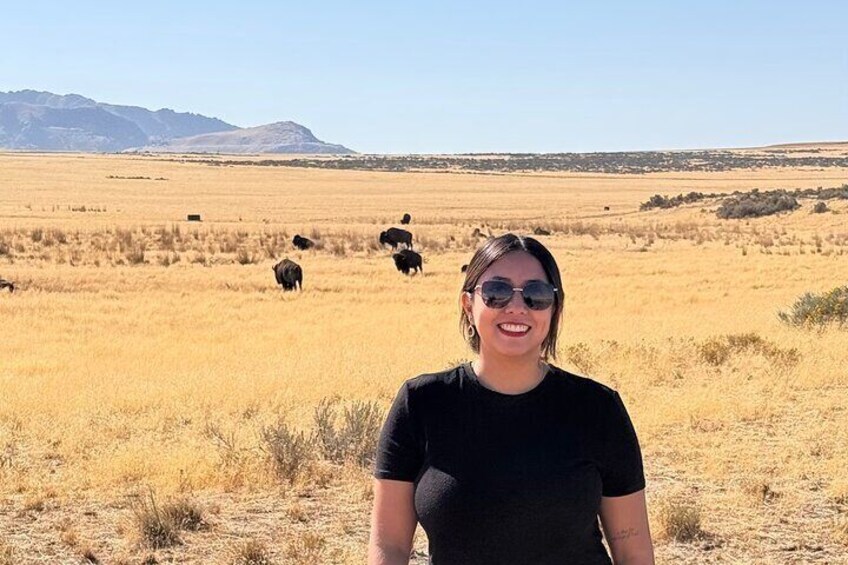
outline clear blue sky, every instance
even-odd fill
[[[340,143],[361,152],[410,153],[512,151],[522,152],[599,151],[750,146],[793,141],[848,140],[848,1],[763,1],[479,2],[280,2],[240,1],[50,2],[30,0],[4,4],[0,18],[0,92],[28,88],[64,94],[73,92],[105,102],[198,112],[244,127],[291,119],[308,127],[322,140]]]

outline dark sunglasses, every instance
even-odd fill
[[[514,292],[520,292],[525,303],[528,308],[539,311],[548,309],[554,304],[557,289],[547,282],[539,281],[528,282],[523,288],[515,288],[509,283],[502,281],[490,280],[476,286],[474,290],[480,289],[480,293],[484,303],[488,308],[500,309],[505,307],[511,300]]]

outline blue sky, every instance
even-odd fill
[[[606,151],[750,146],[795,141],[848,140],[848,1],[574,2],[428,2],[415,6],[401,2],[161,2],[157,0],[135,3],[31,1],[4,5],[0,22],[0,92],[28,88],[64,94],[74,92],[105,102],[201,113],[244,127],[291,119],[310,128],[319,138],[364,152],[405,153]]]

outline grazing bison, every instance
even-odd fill
[[[551,232],[545,229],[540,227],[536,227],[533,231],[534,235],[543,236],[547,236],[551,235]]]
[[[14,292],[15,288],[14,284],[10,281],[0,278],[0,290],[5,289],[3,288],[8,288],[10,293]]]
[[[397,270],[408,276],[411,270],[423,273],[422,259],[421,255],[414,251],[408,249],[404,249],[392,255],[392,257],[395,263]]]
[[[301,250],[306,250],[313,247],[315,245],[313,241],[307,238],[303,237],[298,234],[296,234],[293,239],[292,242],[295,247]]]
[[[400,221],[400,223],[404,225],[408,225],[411,221],[411,217],[409,213],[405,213]]]
[[[461,271],[462,273],[466,273],[469,266],[468,264],[463,264],[461,267]]]
[[[389,244],[394,249],[396,249],[398,245],[402,243],[409,249],[413,249],[412,234],[408,231],[401,229],[392,227],[387,230],[380,233],[379,240],[381,244]]]
[[[604,206],[604,211],[610,211],[610,206]]]
[[[274,271],[277,284],[281,285],[284,291],[295,290],[302,290],[302,284],[303,276],[301,267],[296,263],[288,259],[284,259],[272,267],[273,272]]]

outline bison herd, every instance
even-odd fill
[[[381,245],[389,245],[394,252],[391,256],[397,270],[405,275],[413,273],[423,273],[423,259],[421,255],[413,250],[413,236],[411,232],[399,228],[391,227],[379,234],[379,241]],[[284,258],[272,267],[276,282],[284,291],[295,290],[302,290],[303,278],[303,271],[301,266],[288,258]],[[315,247],[315,242],[298,234],[292,240],[293,246],[300,250],[307,250]],[[10,281],[0,278],[0,290],[8,289],[10,293],[14,292],[16,286]],[[408,225],[412,217],[407,213],[401,217],[401,224]],[[537,228],[534,233],[538,235],[549,235],[548,231]],[[465,272],[468,266],[463,264],[461,271]],[[483,235],[479,230],[475,230],[475,234]],[[402,245],[403,249],[397,249]]]
[[[421,255],[413,250],[413,236],[411,232],[399,228],[391,227],[379,234],[379,241],[381,245],[389,245],[394,252],[392,256],[396,269],[405,275],[412,273],[423,273],[423,259]],[[272,267],[276,282],[284,291],[295,290],[302,290],[303,274],[302,267],[286,257]],[[315,247],[315,242],[298,234],[292,240],[293,246],[300,250],[305,250]],[[408,225],[411,220],[410,214],[404,213],[400,221],[401,225]],[[398,251],[399,246],[404,247]]]

